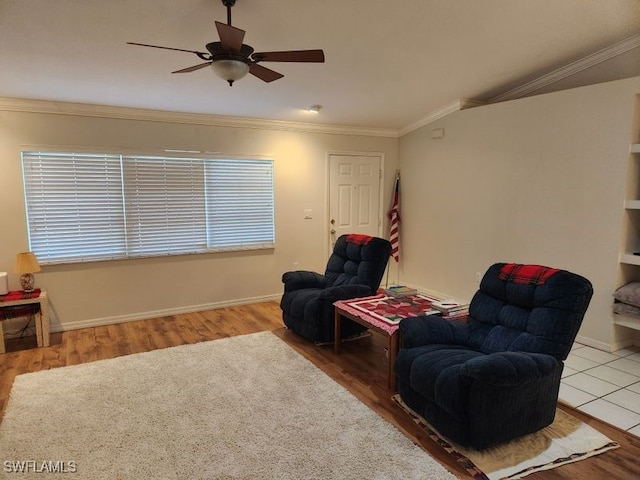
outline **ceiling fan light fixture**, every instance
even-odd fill
[[[318,104],[310,106],[308,110],[310,113],[317,114],[319,113],[322,107],[321,105]]]
[[[227,8],[227,24],[215,20],[220,41],[209,42],[205,45],[206,51],[193,50],[132,42],[126,42],[129,44],[153,48],[191,53],[205,62],[170,72],[174,74],[180,74],[193,72],[210,66],[215,74],[228,82],[231,87],[235,81],[244,77],[249,73],[263,81],[268,83],[282,78],[284,75],[261,65],[259,62],[302,62],[323,63],[325,59],[323,50],[319,49],[305,50],[294,50],[263,52],[254,52],[254,48],[244,43],[245,31],[232,25],[231,18],[231,10],[237,0],[222,0],[222,4]]]
[[[231,87],[233,82],[246,76],[249,71],[249,65],[244,61],[233,59],[218,59],[220,60],[215,60],[211,63],[211,67],[215,74],[228,82]]]

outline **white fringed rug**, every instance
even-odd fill
[[[6,478],[159,479],[456,479],[448,471],[381,417],[269,331],[166,349],[17,376],[0,429],[0,477]]]
[[[476,480],[511,480],[520,479],[528,475],[585,459],[619,447],[618,444],[593,428],[558,408],[554,422],[546,428],[503,444],[481,451],[460,446],[448,440],[438,432],[421,416],[416,413],[402,401],[398,393],[392,399],[404,409],[432,440],[451,455],[461,467],[465,469]]]

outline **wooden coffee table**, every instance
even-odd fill
[[[430,307],[430,302],[437,299],[421,295],[396,298],[380,294],[373,296],[334,302],[335,312],[335,330],[334,353],[339,355],[341,342],[340,338],[341,322],[341,317],[345,317],[368,328],[373,331],[388,337],[388,389],[396,391],[396,379],[393,369],[399,346],[399,323],[404,318],[433,312]]]

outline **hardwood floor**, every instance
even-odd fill
[[[162,348],[205,341],[268,330],[273,332],[383,417],[402,431],[460,478],[471,478],[466,472],[458,467],[448,455],[418,428],[405,412],[395,405],[387,388],[386,368],[384,352],[385,339],[375,334],[369,337],[343,344],[340,355],[334,355],[332,346],[316,346],[298,337],[283,327],[277,302],[263,303],[198,312],[52,334],[50,347],[36,348],[34,337],[16,340],[7,340],[7,353],[0,355],[0,419],[4,412],[15,376],[20,374],[105,359]],[[640,478],[640,439],[568,407],[560,406],[620,444],[620,448],[583,461],[531,475],[528,479],[566,480],[580,478],[616,480]]]

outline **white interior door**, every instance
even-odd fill
[[[380,194],[381,190],[381,157],[374,155],[359,155],[331,154],[329,158],[330,165],[329,186],[329,223],[330,251],[332,251],[335,241],[340,235],[350,233],[367,234],[373,236],[380,236],[382,221],[380,208],[381,204]]]

